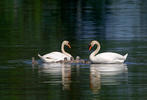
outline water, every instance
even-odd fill
[[[135,99],[143,100],[147,99],[147,59],[147,19],[147,2],[144,0],[86,0],[88,1],[81,0],[73,1],[63,0],[59,1],[55,0],[44,0],[42,1],[38,0],[34,1],[26,0],[11,0],[13,1],[3,0],[0,4],[0,50],[1,54],[0,59],[0,100],[37,100],[73,100],[71,99],[80,100],[119,100],[137,100]],[[70,41],[72,49],[64,48],[75,57],[77,55],[84,59],[88,59],[88,57],[91,52],[88,51],[88,45],[91,40],[98,40],[101,44],[101,48],[100,52],[110,51],[119,53],[123,55],[126,53],[130,54],[124,64],[107,65],[103,64],[42,64],[40,60],[37,56],[38,53],[43,54],[53,51],[60,51],[61,42],[66,39]],[[31,63],[31,57],[35,57],[39,64],[34,66]]]

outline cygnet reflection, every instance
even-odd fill
[[[93,92],[95,92],[99,91],[102,85],[117,85],[121,84],[122,81],[123,83],[127,82],[127,65],[125,64],[91,64],[90,67],[90,88],[91,88]]]

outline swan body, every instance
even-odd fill
[[[63,52],[57,52],[57,51],[46,54],[42,56],[39,54],[38,55],[43,62],[49,62],[47,63],[54,62],[64,61],[64,58],[67,58],[68,62],[72,56],[68,53],[66,51],[65,53],[64,46],[66,45],[70,48],[71,48],[69,44],[69,41],[64,41],[62,42],[61,51]]]
[[[117,53],[110,52],[106,52],[98,54],[97,54],[100,49],[100,45],[99,42],[94,40],[94,42],[93,40],[90,44],[89,50],[91,50],[91,49],[94,45],[98,45],[97,46],[96,50],[92,53],[90,54],[89,58],[92,63],[108,63],[106,64],[115,63],[124,63],[124,62],[126,59],[128,55],[129,54],[124,55],[124,56]]]

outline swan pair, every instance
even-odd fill
[[[100,43],[98,41],[94,40],[92,41],[91,41],[89,49],[89,52],[94,45],[98,46],[97,47],[96,50],[92,53],[90,54],[89,58],[92,63],[108,63],[106,64],[113,63],[124,63],[124,62],[126,59],[128,55],[129,54],[127,54],[123,56],[117,53],[110,52],[106,52],[98,54],[97,53],[99,52],[100,48]],[[70,61],[73,57],[68,53],[64,50],[64,46],[68,46],[70,49],[71,47],[68,40],[67,42],[66,40],[62,42],[61,48],[61,52],[53,52],[46,54],[42,56],[39,53],[38,55],[40,58],[41,59],[45,62],[55,62],[64,61],[65,57],[67,60],[68,61]]]

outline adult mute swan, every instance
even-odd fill
[[[123,56],[117,53],[110,52],[106,52],[98,54],[97,53],[99,52],[100,48],[100,43],[98,41],[94,40],[92,41],[91,41],[89,49],[89,52],[93,46],[96,45],[97,45],[97,46],[96,50],[92,53],[90,54],[89,58],[92,63],[108,63],[106,64],[115,63],[123,63],[126,59],[128,55],[129,54],[127,54]]]
[[[38,55],[42,61],[43,60],[45,62],[50,62],[48,63],[52,62],[56,62],[63,61],[65,57],[66,59],[67,57],[68,62],[72,56],[64,50],[64,47],[65,45],[69,47],[70,49],[71,47],[68,40],[67,42],[66,40],[62,42],[61,48],[61,52],[57,52],[57,51],[46,54],[42,56],[39,54]]]

